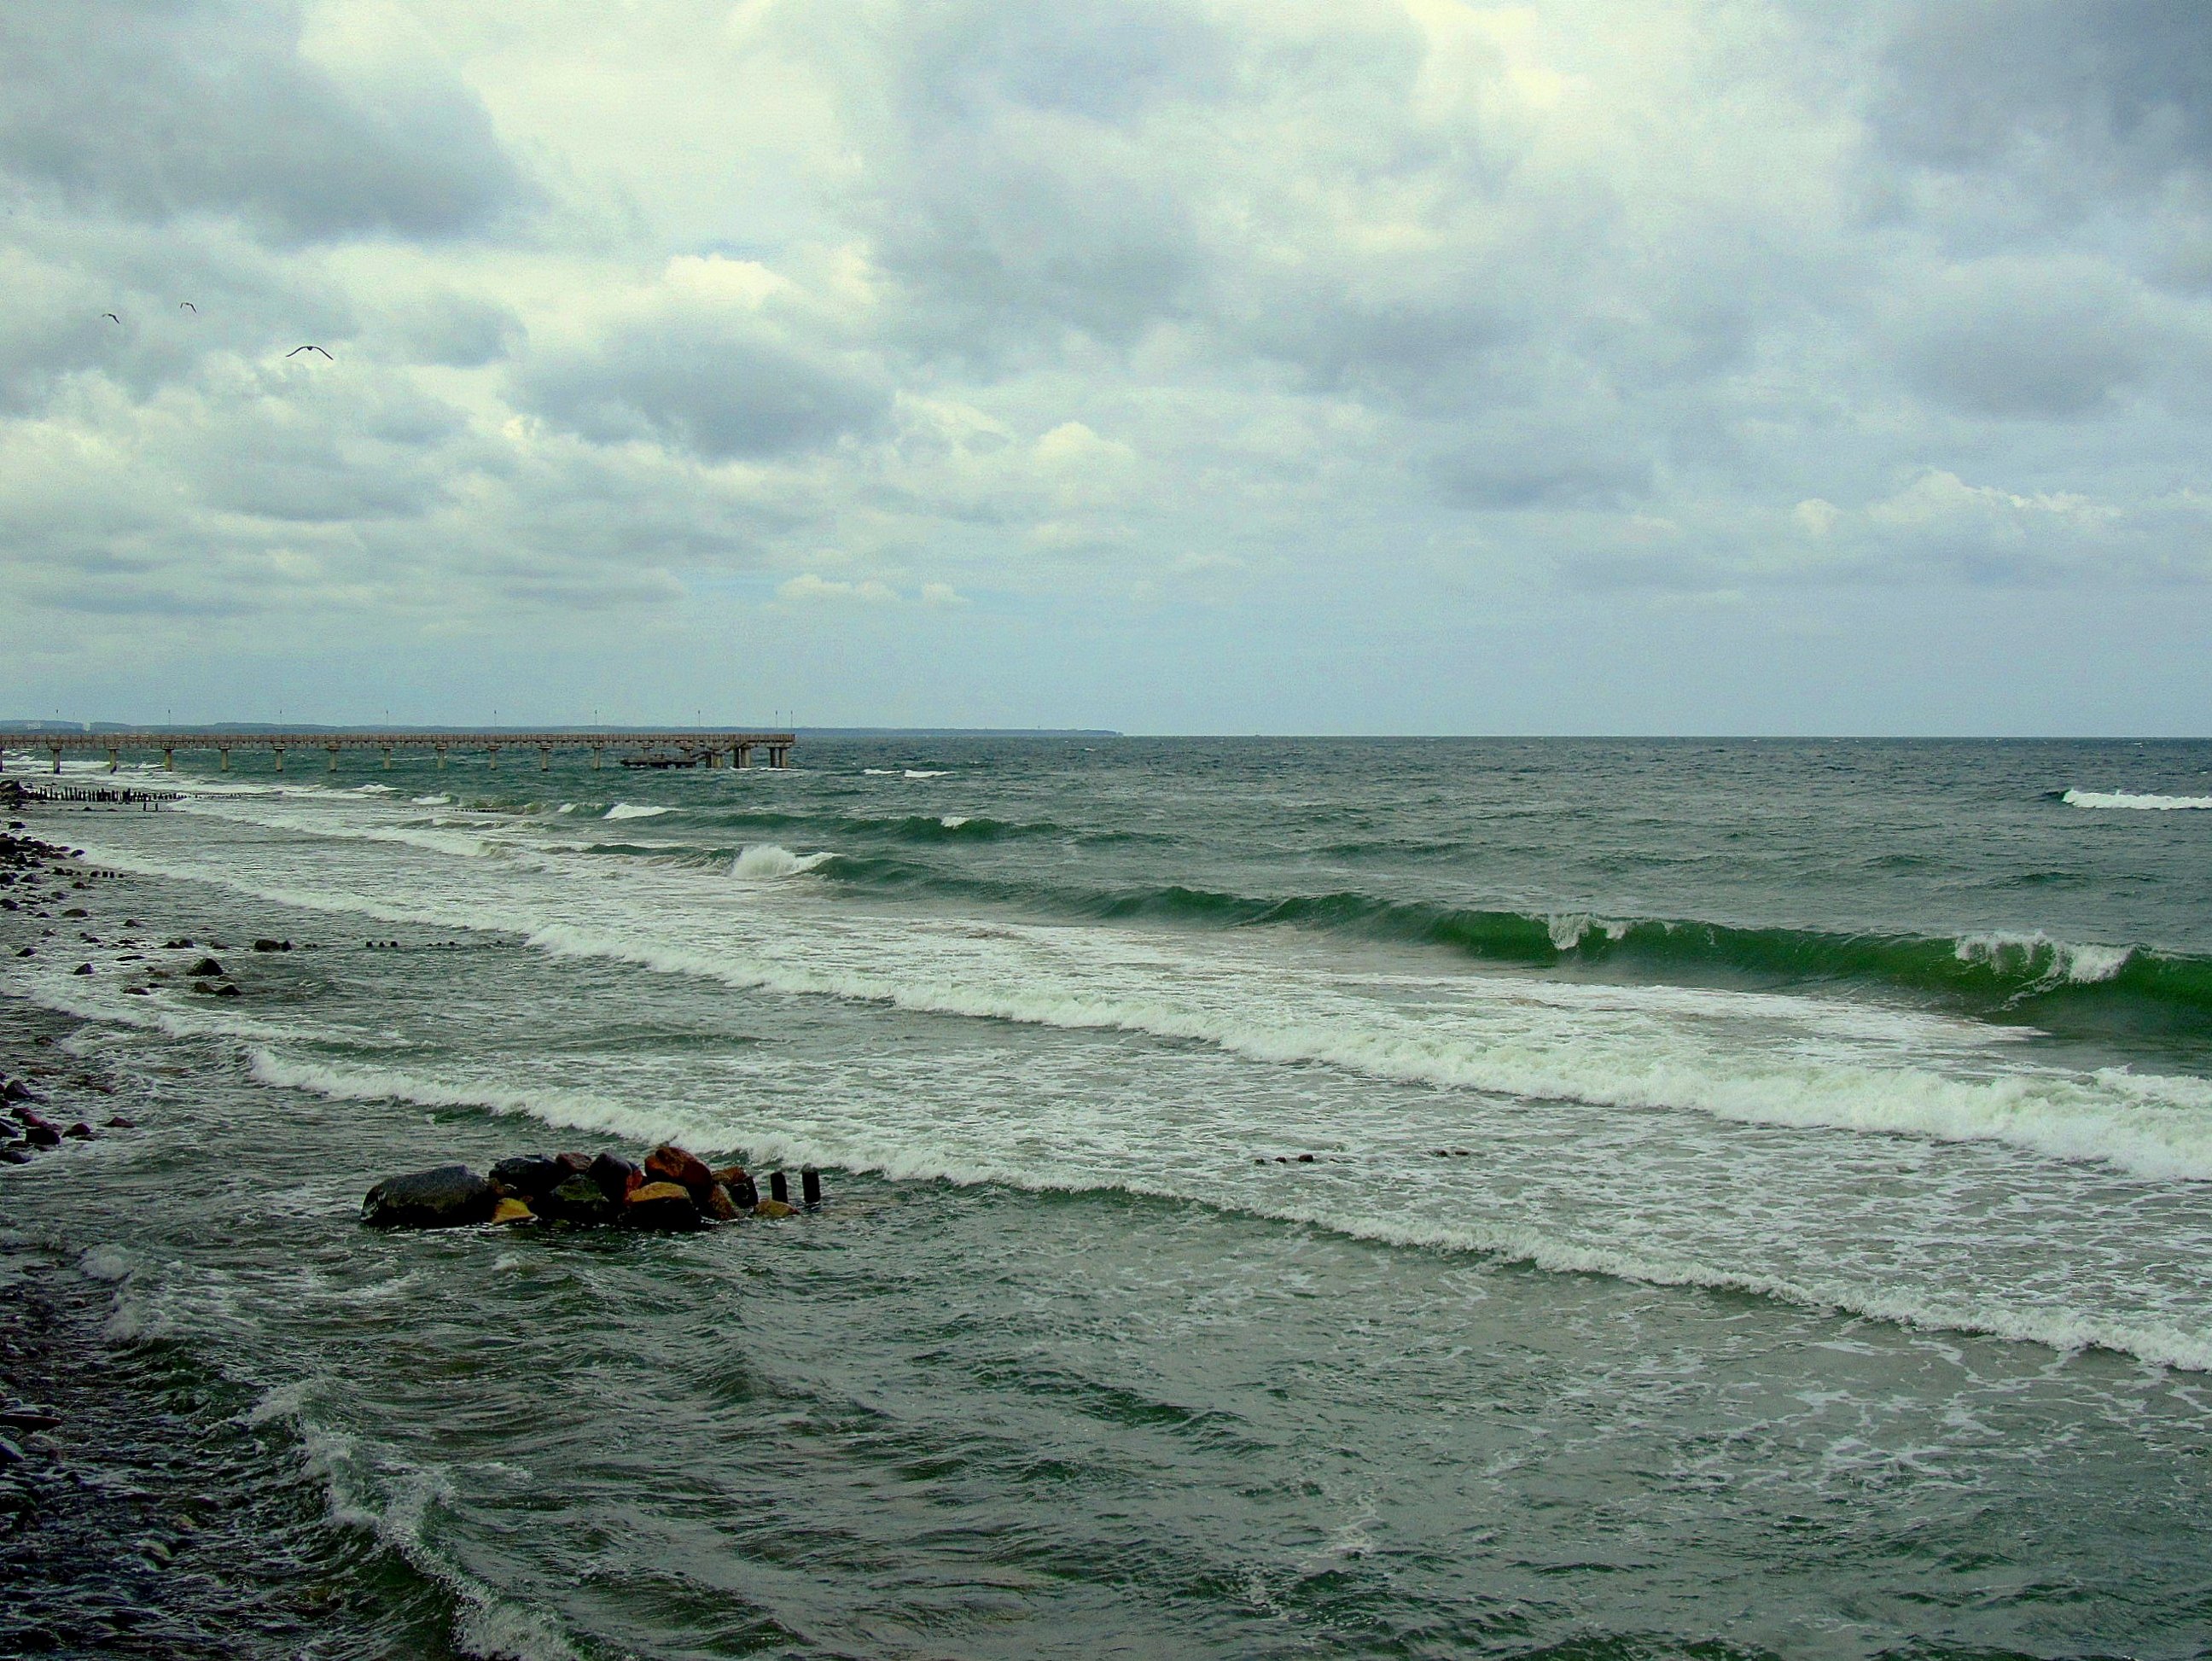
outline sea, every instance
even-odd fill
[[[143,1410],[74,1457],[142,1470],[155,1443],[178,1499],[151,1528],[200,1567],[105,1619],[117,1652],[290,1656],[1974,1658],[2203,1655],[2212,1647],[2212,743],[1129,739],[805,739],[788,770],[634,771],[570,755],[307,757],[123,773],[185,793],[166,812],[32,809],[24,818],[112,876],[12,917],[0,991],[64,1032],[58,1052],[136,1125],[0,1171],[0,1244],[75,1276],[99,1323],[85,1367]],[[823,1172],[819,1211],[671,1238],[541,1226],[380,1234],[358,1221],[362,1192],[391,1172],[530,1152],[641,1150],[664,1138],[756,1170]],[[211,999],[173,970],[212,948],[244,995]]]

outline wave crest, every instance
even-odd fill
[[[2185,797],[2123,792],[2100,792],[2068,788],[2060,798],[2066,804],[2081,808],[2159,811],[2212,810],[2212,796]]]
[[[757,844],[740,850],[732,869],[732,877],[750,880],[772,880],[811,872],[836,856],[833,851],[823,851],[800,856],[777,844]]]

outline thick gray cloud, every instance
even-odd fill
[[[526,198],[524,180],[495,137],[481,103],[459,83],[416,65],[348,87],[302,56],[295,9],[260,0],[82,0],[63,4],[31,3],[0,9],[0,161],[18,180],[51,186],[82,207],[160,222],[193,213],[239,216],[276,237],[311,240],[380,234],[435,240],[477,233]]]
[[[605,442],[645,440],[665,443],[707,459],[768,458],[815,448],[876,426],[888,407],[889,390],[879,378],[848,358],[797,345],[750,315],[692,306],[671,307],[622,326],[580,350],[537,358],[520,378],[519,398],[522,405],[588,438]]]
[[[2142,628],[2147,594],[2212,585],[2212,27],[2197,5],[1898,0],[1851,10],[1777,0],[1236,7],[1188,0],[956,1],[643,0],[611,19],[464,0],[20,1],[0,26],[0,611],[29,620],[25,672],[93,689],[124,653],[243,651],[276,618],[444,673],[562,650],[615,673],[609,641],[703,631],[680,673],[835,718],[1485,727],[1522,684],[1553,724],[1612,726],[1704,707],[1708,726],[1820,725],[1774,638],[1831,653],[1829,685],[1929,615],[1963,618],[1962,657],[2017,648],[1972,624],[1996,594],[2057,595],[2039,627]],[[1662,615],[1716,642],[1596,683],[1571,674],[1592,638],[1626,637]],[[1730,649],[1775,663],[1775,714],[1699,701],[1700,668]],[[1324,636],[1345,667],[1337,689],[1234,668],[1287,660]],[[2188,677],[2128,659],[2146,726],[2186,703]],[[1955,706],[1895,688],[1896,722],[1960,725]],[[1036,664],[1121,704],[1054,703]],[[1469,678],[1467,630],[1492,630],[1480,661],[1518,678]]]
[[[1911,9],[1883,53],[1889,76],[1876,109],[1881,134],[1899,155],[1927,165],[1948,168],[2114,169],[2152,179],[2177,168],[2201,172],[2212,160],[2212,12],[2193,0],[2041,0],[2027,6],[2002,0],[1955,0]]]

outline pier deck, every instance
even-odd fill
[[[224,772],[228,772],[232,751],[271,751],[281,773],[289,751],[322,751],[327,757],[327,770],[336,772],[342,750],[377,750],[386,770],[395,751],[434,751],[441,768],[450,751],[485,753],[495,768],[501,750],[537,750],[542,770],[549,769],[554,751],[589,751],[597,769],[611,750],[656,766],[750,767],[755,750],[761,751],[769,768],[787,768],[796,736],[791,733],[672,731],[624,732],[500,730],[494,732],[411,733],[374,732],[289,733],[184,732],[35,732],[0,734],[0,746],[48,751],[56,774],[66,751],[104,752],[114,773],[125,751],[160,751],[165,767],[173,771],[177,751],[217,751]]]

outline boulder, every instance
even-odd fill
[[[529,1205],[520,1199],[502,1196],[496,1202],[489,1220],[493,1225],[510,1225],[532,1222],[537,1220]]]
[[[752,1214],[756,1217],[772,1220],[786,1219],[799,1215],[797,1208],[786,1202],[771,1199],[758,1202],[753,1208]]]
[[[96,1133],[88,1123],[78,1122],[70,1125],[63,1134],[67,1138],[82,1141],[96,1140]]]
[[[11,1103],[44,1099],[20,1080],[10,1079],[0,1089],[0,1098]]]
[[[732,1221],[743,1214],[727,1189],[722,1183],[717,1182],[711,1184],[698,1208],[716,1221]]]
[[[74,976],[88,977],[95,973],[92,964],[87,962],[81,964],[70,972]]]
[[[533,1208],[538,1215],[551,1220],[580,1224],[602,1224],[613,1220],[617,1210],[596,1182],[584,1176],[572,1176],[538,1199]]]
[[[377,1227],[439,1227],[464,1226],[488,1221],[495,1208],[496,1197],[489,1181],[463,1165],[454,1164],[386,1179],[374,1186],[363,1201],[362,1220]]]
[[[644,1182],[643,1173],[637,1165],[612,1154],[602,1153],[592,1160],[587,1173],[611,1204],[619,1206],[626,1202],[633,1191]]]
[[[293,949],[289,940],[278,940],[263,937],[255,939],[252,943],[252,949],[258,952],[288,952]]]
[[[583,1175],[588,1172],[592,1161],[592,1156],[574,1152],[565,1152],[554,1157],[556,1161],[574,1174]]]
[[[21,1165],[31,1162],[34,1155],[30,1148],[19,1145],[0,1146],[0,1162],[10,1165]]]
[[[716,1179],[704,1162],[684,1149],[672,1144],[663,1144],[653,1149],[645,1160],[644,1170],[648,1179],[675,1183],[696,1198],[713,1186]]]
[[[502,1159],[492,1167],[489,1179],[504,1192],[527,1199],[547,1193],[573,1174],[563,1164],[543,1155],[521,1155]]]
[[[27,1126],[24,1138],[32,1147],[49,1148],[58,1147],[61,1140],[61,1133],[51,1125],[42,1123]]]
[[[759,1198],[756,1185],[745,1169],[739,1165],[732,1165],[713,1172],[714,1178],[727,1191],[734,1204],[741,1210],[750,1210],[758,1203]]]
[[[631,1192],[622,1213],[622,1221],[628,1227],[658,1232],[693,1231],[703,1226],[704,1220],[688,1190],[681,1183],[660,1181],[641,1183]]]
[[[204,956],[185,971],[189,977],[220,979],[224,977],[227,972],[218,960],[211,956]]]
[[[136,1122],[127,1117],[120,1116],[114,1116],[106,1122],[104,1128],[128,1129],[137,1128]]]

